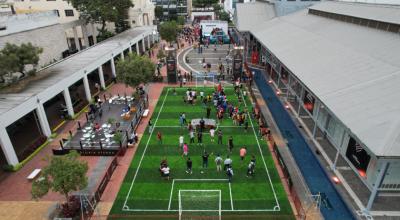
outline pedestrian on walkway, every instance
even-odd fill
[[[148,122],[148,125],[149,129],[148,130],[150,134],[152,131],[152,119],[150,118]]]

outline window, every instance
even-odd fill
[[[73,10],[69,9],[67,10],[65,10],[65,15],[68,17],[74,16],[74,14]]]
[[[59,10],[55,10],[57,9],[54,10],[58,17],[60,17]]]

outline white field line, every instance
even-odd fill
[[[170,193],[170,197],[168,206],[168,210],[170,210],[172,198],[173,191],[175,179],[173,179],[173,180]]]
[[[231,188],[231,184],[229,181],[229,190],[230,196],[231,206],[231,210],[234,210],[233,203],[232,193]]]
[[[265,161],[261,147],[255,130],[254,125],[252,121],[249,113],[247,111],[247,114],[250,120],[251,124],[255,137],[256,140],[258,145],[261,156],[265,167],[265,169],[267,173],[270,184],[275,198],[276,204],[277,205],[279,210],[280,210],[280,207],[274,187]],[[243,95],[243,93],[241,93],[242,99],[244,103],[246,108],[247,108],[247,104],[245,99]]]
[[[151,139],[152,134],[155,129],[152,129],[150,133],[149,137],[144,150],[143,152],[137,168],[133,179],[131,183],[131,185],[127,194],[123,207],[123,210],[126,206],[127,208],[126,204],[133,186],[134,183],[137,176],[138,172],[140,169],[141,164],[145,154],[148,146]],[[159,118],[160,114],[161,113],[167,97],[168,96],[169,88],[168,88],[162,104],[159,111],[156,119],[154,124],[155,126]]]
[[[174,126],[154,126],[154,128],[186,128],[186,126],[181,126],[178,125]],[[216,126],[219,128],[242,128],[244,127],[238,126]]]
[[[128,209],[123,209],[122,211],[142,212],[177,212],[180,210],[174,209],[169,210],[159,209],[132,209],[126,208]],[[225,210],[220,210],[223,212],[275,212],[280,210],[270,209],[253,209],[245,210],[239,209],[241,210],[234,210],[229,209]],[[219,211],[217,210],[192,210],[195,211]],[[187,211],[186,209],[185,211]]]

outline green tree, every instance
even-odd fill
[[[212,6],[214,4],[218,3],[218,0],[193,0],[193,3],[191,3],[195,6],[193,7],[199,7],[204,8]]]
[[[66,199],[67,202],[71,192],[81,190],[85,188],[88,184],[88,180],[86,174],[88,170],[87,162],[82,161],[78,160],[79,154],[75,151],[71,151],[70,153],[62,156],[54,156],[49,159],[49,163],[46,167],[42,169],[42,173],[40,177],[32,183],[32,187],[31,192],[32,198],[36,200],[42,197],[47,194],[50,190],[62,194]]]
[[[219,15],[219,20],[227,21],[229,23],[231,21],[230,16],[227,12],[223,11],[221,11]]]
[[[177,23],[174,21],[167,21],[169,22],[165,22],[160,25],[160,29],[159,31],[161,38],[165,40],[171,44],[172,42],[176,40],[177,34],[179,30]]]
[[[72,5],[75,8],[80,12],[80,18],[88,22],[100,23],[102,26],[100,31],[104,32],[106,27],[106,22],[112,22],[116,23],[127,20],[128,13],[123,12],[134,6],[131,0],[68,0]]]
[[[185,18],[182,16],[178,16],[177,19],[177,24],[183,26],[185,23]]]
[[[152,80],[154,75],[155,70],[155,66],[153,62],[148,57],[144,56],[139,56],[135,53],[130,53],[125,59],[118,62],[116,66],[117,74],[117,80],[124,83],[128,86],[135,88],[142,83],[146,84]]]
[[[15,72],[21,72],[25,77],[26,73],[25,69],[26,65],[32,65],[35,69],[40,59],[39,55],[43,52],[43,49],[35,46],[30,43],[24,43],[20,45],[6,43],[5,47],[0,51],[0,74],[2,77],[7,74],[11,74]]]
[[[155,14],[156,18],[159,18],[157,19],[162,20],[163,16],[163,10],[162,6],[156,6],[155,9]]]

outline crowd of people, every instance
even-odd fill
[[[249,125],[248,111],[246,108],[242,109],[238,106],[231,104],[227,99],[227,97],[221,84],[220,83],[212,94],[205,94],[201,90],[199,94],[195,89],[188,88],[183,98],[185,103],[193,105],[198,98],[204,105],[206,114],[206,120],[210,119],[212,108],[213,106],[218,120],[221,124],[225,116],[233,121],[233,125],[244,128],[244,132],[247,132]],[[178,137],[179,149],[182,157],[186,159],[186,173],[192,174],[193,160],[192,162],[189,145],[196,144],[195,137],[197,137],[197,146],[203,146],[203,137],[207,130],[204,117],[200,119],[198,126],[194,125],[186,119],[186,115],[183,111],[179,116],[179,123],[181,127],[187,126],[186,128],[190,139],[189,144],[185,141],[184,133]],[[227,156],[223,159],[220,153],[216,153],[214,160],[217,172],[226,171],[227,179],[231,182],[233,178],[233,161],[231,157],[235,151],[234,138],[231,134],[225,143],[223,140],[223,134],[222,130],[211,126],[208,131],[210,136],[210,140],[213,144],[215,140],[215,136],[217,136],[217,144],[222,145],[227,144],[226,152]],[[252,110],[251,115],[254,119],[259,120],[260,128],[259,132],[262,137],[269,134],[269,129],[262,122],[260,118],[260,112],[257,107],[253,107]],[[214,152],[209,153],[204,147],[201,155],[202,161],[202,168],[200,172],[203,173],[207,170],[210,156],[214,158]],[[253,154],[248,161],[246,176],[251,177],[255,176],[256,157]],[[160,165],[160,172],[163,177],[169,179],[170,175],[170,170],[166,159],[163,159]],[[241,146],[239,150],[240,164],[245,163],[248,150],[246,146]],[[162,144],[162,136],[161,132],[157,132],[157,137],[159,144]],[[239,85],[236,89],[240,92],[240,88]],[[216,150],[217,151],[223,151],[222,149]]]

